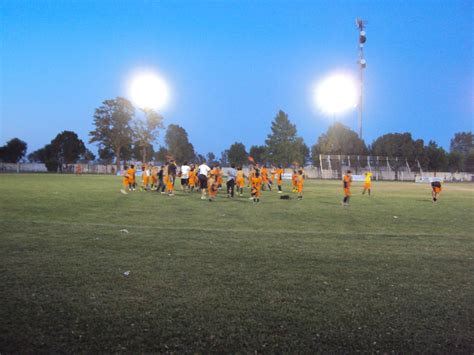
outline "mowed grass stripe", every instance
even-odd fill
[[[0,220],[0,223],[11,224],[34,224],[64,226],[85,227],[93,227],[114,228],[121,232],[120,229],[127,228],[135,230],[150,229],[160,231],[196,231],[214,233],[212,232],[225,233],[237,233],[250,234],[254,233],[276,235],[316,235],[367,236],[403,237],[441,237],[468,238],[472,236],[471,234],[433,233],[408,233],[404,232],[403,234],[398,233],[380,232],[355,232],[311,230],[306,231],[296,230],[285,231],[283,230],[274,230],[266,228],[262,229],[253,229],[231,228],[233,229],[223,228],[195,227],[177,226],[156,226],[102,223],[94,223],[59,221],[20,220]]]

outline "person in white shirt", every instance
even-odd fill
[[[198,168],[198,177],[200,185],[201,191],[201,199],[205,200],[206,198],[207,183],[208,175],[211,169],[204,161]]]
[[[181,167],[181,186],[183,191],[185,191],[186,190],[188,186],[188,182],[189,176],[190,167],[186,161]]]

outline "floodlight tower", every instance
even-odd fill
[[[362,139],[362,125],[363,103],[363,88],[364,70],[366,67],[366,61],[364,57],[364,45],[366,41],[366,37],[365,26],[367,21],[357,18],[356,21],[356,26],[359,31],[359,41],[358,39],[359,47],[358,51],[359,55],[358,63],[359,69],[359,101],[358,105],[359,111],[359,138]]]

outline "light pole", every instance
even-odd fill
[[[362,126],[363,104],[363,88],[364,70],[366,67],[366,61],[364,57],[364,52],[363,52],[365,41],[366,43],[366,37],[365,26],[367,22],[357,17],[356,22],[356,26],[359,31],[359,51],[358,49],[359,57],[358,61],[359,71],[359,101],[358,105],[359,111],[359,138],[362,139]]]

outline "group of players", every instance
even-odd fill
[[[205,163],[198,165],[185,163],[179,168],[173,159],[160,166],[142,165],[141,184],[137,187],[136,174],[136,169],[134,165],[124,167],[122,193],[127,194],[127,191],[133,191],[137,189],[144,191],[154,191],[174,197],[175,182],[180,178],[181,189],[186,192],[200,191],[202,200],[214,201],[218,192],[224,185],[224,175],[221,167],[217,164],[210,167]],[[241,166],[237,167],[233,164],[226,172],[227,177],[225,186],[228,198],[233,198],[236,191],[242,198],[245,185],[250,188],[251,198],[254,203],[260,203],[261,190],[271,189],[276,182],[278,194],[282,194],[282,182],[285,171],[281,166],[269,168],[253,163],[246,176]],[[297,193],[298,200],[302,200],[305,176],[303,168],[294,168],[292,176],[292,192]],[[342,202],[342,206],[348,206],[351,195],[352,174],[349,169],[343,177],[343,188],[344,196]],[[370,197],[372,186],[372,173],[367,171],[364,175],[364,184],[362,194],[367,193]],[[437,202],[442,189],[440,181],[431,182],[433,202]]]
[[[224,186],[224,175],[221,167],[217,164],[209,166],[205,163],[198,165],[185,163],[179,167],[173,159],[161,166],[141,165],[141,183],[138,187],[136,169],[134,165],[124,167],[123,176],[123,188],[120,192],[125,193],[139,189],[143,191],[156,191],[169,196],[174,196],[176,180],[180,179],[181,189],[186,192],[200,191],[202,200],[214,201],[218,193]],[[278,194],[282,194],[282,183],[284,170],[281,166],[269,168],[253,163],[247,175],[241,166],[237,167],[233,164],[226,172],[226,181],[225,186],[228,198],[233,198],[236,193],[243,197],[245,185],[250,188],[251,198],[254,203],[260,203],[261,190],[271,189],[276,182]],[[297,193],[300,201],[303,197],[304,173],[303,168],[294,168],[292,178],[293,192]]]

